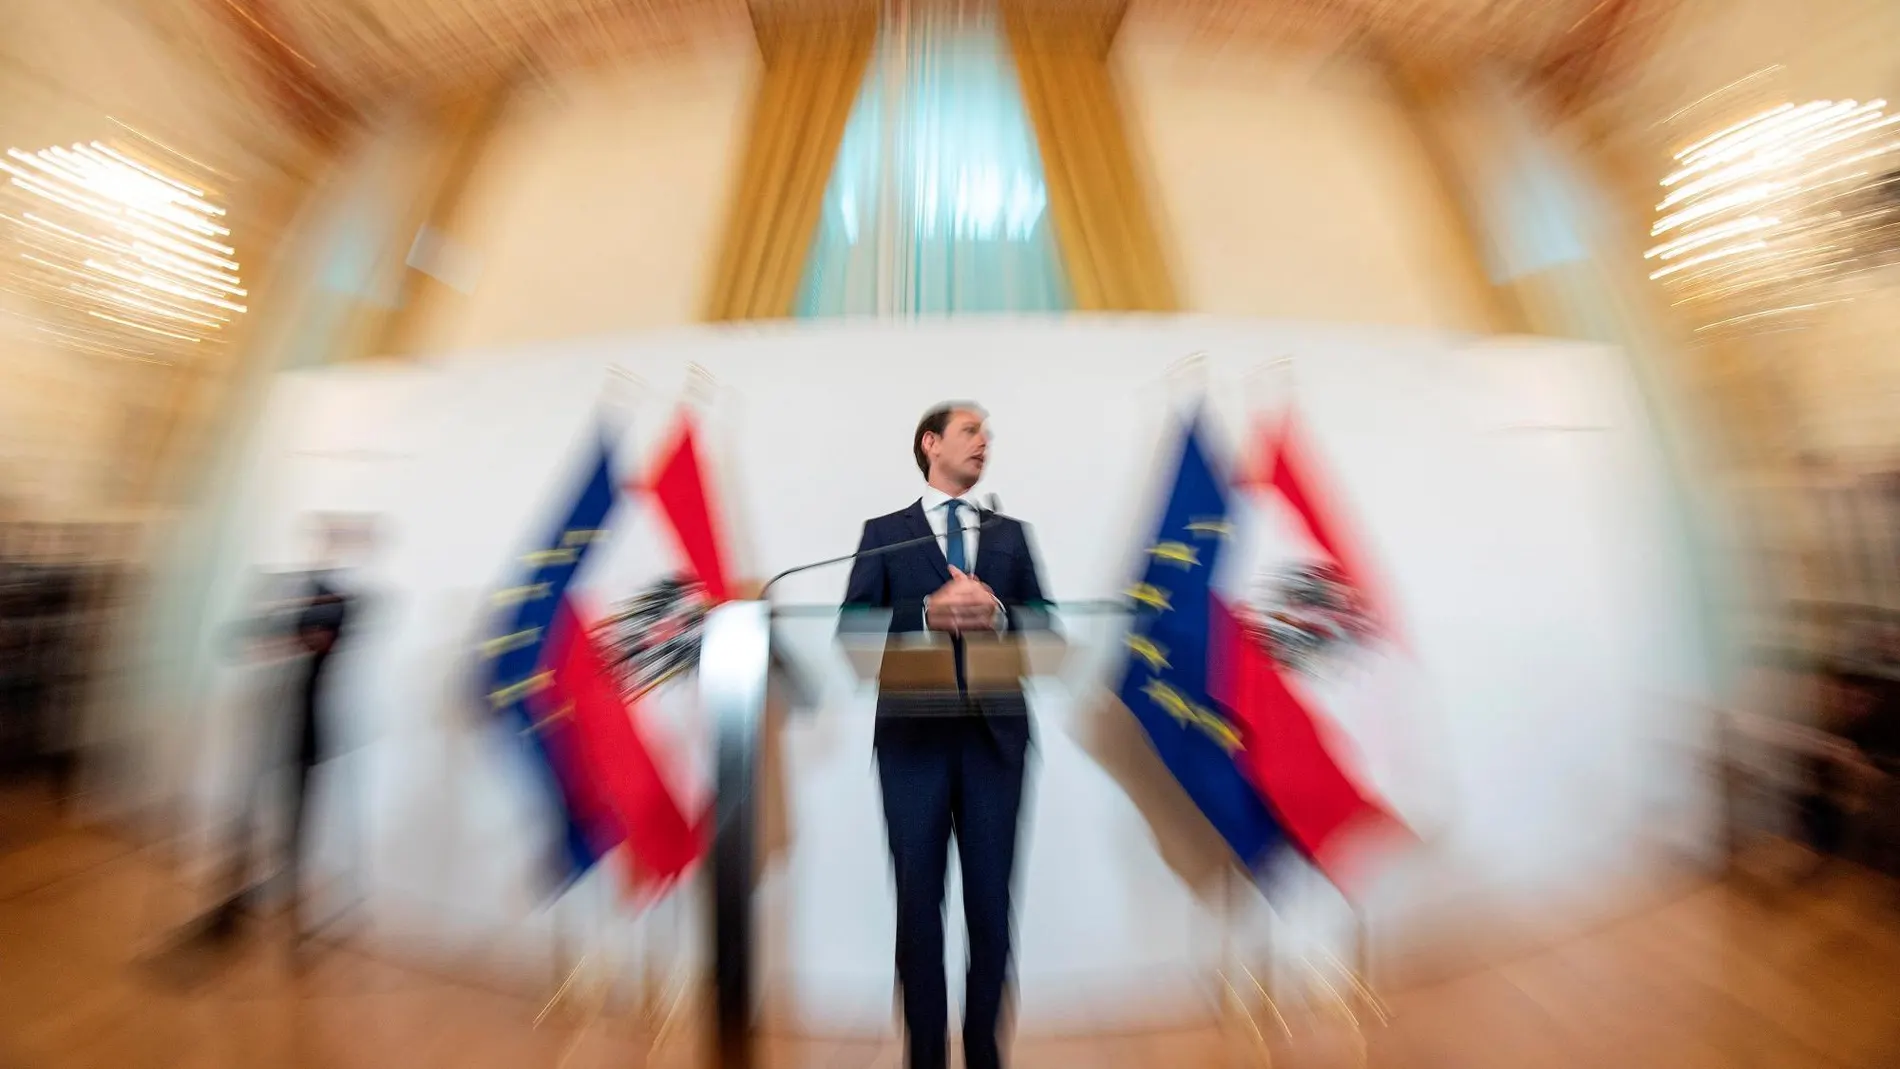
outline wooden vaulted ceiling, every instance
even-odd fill
[[[879,0],[195,0],[228,29],[226,47],[262,81],[281,113],[311,137],[327,140],[351,118],[393,100],[428,94],[453,94],[529,71],[628,59],[690,46],[697,41],[741,32],[760,18],[822,14]],[[1671,0],[1038,0],[1044,4],[1137,15],[1146,23],[1171,23],[1200,40],[1221,46],[1294,42],[1368,47],[1390,58],[1432,66],[1456,66],[1482,57],[1543,79],[1562,101],[1584,94],[1635,54],[1632,42]]]

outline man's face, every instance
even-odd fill
[[[959,409],[953,412],[942,435],[925,434],[923,445],[934,475],[964,488],[974,486],[981,477],[986,463],[989,438],[986,419],[980,412]]]

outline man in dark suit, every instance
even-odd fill
[[[851,573],[845,606],[890,609],[892,633],[930,630],[948,633],[956,646],[959,694],[951,700],[880,694],[874,742],[896,887],[897,911],[896,961],[911,1069],[942,1069],[946,1062],[947,1020],[942,916],[949,845],[954,834],[958,846],[969,948],[963,1032],[967,1069],[1001,1069],[998,1027],[1010,966],[1011,886],[1030,729],[1022,691],[970,694],[964,684],[962,635],[1024,628],[1044,599],[1024,524],[979,508],[968,496],[984,472],[989,441],[985,412],[971,402],[938,405],[923,417],[913,437],[913,455],[926,483],[922,498],[904,509],[865,523],[860,551],[920,539],[915,547],[859,559]]]
[[[347,634],[356,598],[335,572],[322,569],[309,578],[305,604],[295,620],[296,643],[307,655],[298,680],[295,709],[297,738],[290,803],[287,861],[297,933],[303,934],[302,918],[296,916],[302,869],[309,843],[309,790],[312,771],[330,755],[324,729],[327,716],[324,706],[334,673],[330,663]]]
[[[368,520],[348,517],[320,517],[318,566],[309,571],[278,578],[263,610],[239,630],[249,657],[268,662],[294,659],[287,741],[277,729],[261,730],[251,766],[240,771],[247,785],[240,803],[225,881],[228,896],[209,914],[205,934],[220,939],[235,933],[239,910],[251,891],[251,823],[261,783],[288,758],[290,776],[284,866],[294,937],[300,941],[307,934],[300,893],[311,828],[310,789],[313,772],[332,754],[326,729],[332,721],[334,657],[346,645],[360,607],[360,596],[354,589],[350,568],[373,549],[373,532]]]

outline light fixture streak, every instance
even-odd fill
[[[1885,99],[1779,103],[1694,141],[1673,155],[1676,166],[1658,181],[1663,193],[1650,234],[1659,240],[1643,253],[1653,264],[1648,276],[1670,290],[1673,303],[1709,320],[1698,330],[1749,326],[1767,318],[1794,325],[1803,313],[1847,299],[1833,286],[1857,274],[1900,263],[1900,204],[1878,192],[1883,183],[1900,181],[1900,115],[1887,115]]]
[[[0,283],[34,298],[45,334],[78,352],[163,360],[185,347],[217,340],[222,330],[247,309],[237,260],[225,207],[212,203],[203,182],[168,173],[169,159],[137,145],[92,141],[35,150],[7,149],[0,159],[0,246],[12,245]],[[189,158],[139,133],[157,147],[189,163]]]

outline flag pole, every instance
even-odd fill
[[[596,407],[600,424],[612,438],[610,447],[619,447],[633,421],[633,415],[647,389],[647,382],[643,377],[626,367],[616,364],[609,366]],[[610,455],[617,450],[610,448]]]
[[[554,975],[564,975],[533,1021],[537,1028],[558,1009],[568,1003],[576,983],[587,985],[589,964],[596,957],[605,956],[605,938],[596,931],[594,939],[570,940],[563,914],[572,912],[562,908],[576,889],[572,884],[558,892],[550,911],[553,928],[550,955]],[[612,458],[631,423],[632,415],[647,385],[646,380],[631,369],[619,364],[609,364],[595,405],[596,427],[609,438],[603,445],[611,465]],[[574,955],[570,944],[576,942],[584,946],[592,941],[595,945]],[[530,724],[529,733],[546,730],[548,723],[537,722]],[[597,893],[595,910],[596,918],[600,910]],[[611,883],[601,883],[608,891],[611,895]],[[597,1005],[592,1016],[598,1016]]]
[[[1342,895],[1347,907],[1349,920],[1343,957],[1323,948],[1319,951],[1322,961],[1305,963],[1311,982],[1323,991],[1328,1004],[1347,1025],[1356,1056],[1356,1063],[1363,1069],[1371,1064],[1370,1029],[1388,1024],[1391,1019],[1390,1011],[1371,985],[1371,946],[1370,923],[1365,910],[1354,898]],[[1336,974],[1341,982],[1337,985],[1328,978],[1328,973]]]
[[[605,880],[596,882],[597,890],[591,896],[592,908],[588,910],[591,932],[583,942],[592,944],[592,949],[584,952],[560,990],[535,1021],[537,1026],[562,1002],[569,997],[566,993],[576,983],[582,988],[574,997],[584,999],[579,1015],[579,1026],[564,1044],[556,1064],[558,1069],[568,1064],[594,1027],[606,1013],[614,988],[618,957],[609,938],[609,921],[612,917],[611,898],[612,884]]]
[[[538,1028],[559,1008],[567,1002],[570,991],[581,976],[588,957],[586,950],[575,956],[568,954],[570,941],[567,937],[567,927],[563,922],[568,911],[561,908],[568,892],[572,891],[571,884],[550,906],[551,935],[550,942],[550,958],[554,967],[550,975],[561,975],[565,966],[565,974],[534,1019],[534,1026]],[[572,966],[566,965],[571,955],[573,959]]]
[[[635,933],[639,964],[638,968],[639,998],[638,1015],[643,1027],[650,1031],[654,1029],[659,1016],[660,1004],[657,988],[664,981],[656,975],[657,942],[656,933],[658,928],[653,919],[657,909],[657,907],[637,913],[635,919]]]
[[[1389,1014],[1373,987],[1370,925],[1364,910],[1355,903],[1352,907],[1353,922],[1352,965],[1351,977],[1357,994],[1368,1011],[1382,1024],[1389,1020]]]
[[[1204,350],[1197,350],[1186,354],[1170,363],[1165,372],[1164,387],[1169,394],[1171,408],[1189,408],[1203,404],[1208,393],[1209,379],[1208,355]],[[1185,400],[1191,400],[1192,405],[1184,405]]]
[[[1289,1024],[1279,1007],[1275,994],[1277,987],[1273,974],[1276,964],[1274,949],[1275,944],[1273,924],[1278,918],[1277,912],[1273,910],[1269,901],[1269,923],[1266,927],[1265,946],[1261,949],[1257,968],[1249,968],[1243,963],[1243,973],[1253,988],[1253,994],[1265,1010],[1272,1015],[1281,1033],[1287,1039],[1291,1041],[1293,1034]]]
[[[1372,1023],[1379,1026],[1387,1025],[1393,1017],[1390,1008],[1378,994],[1374,983],[1371,923],[1364,908],[1357,902],[1349,898],[1348,903],[1352,919],[1350,966],[1345,973],[1356,999]]]
[[[687,365],[684,393],[684,400],[687,405],[702,410],[708,409],[717,395],[719,386],[717,378],[701,364],[694,362]]]
[[[1241,392],[1247,407],[1256,413],[1269,413],[1283,419],[1296,403],[1298,390],[1296,366],[1292,354],[1282,354],[1255,365],[1243,377]],[[1262,479],[1269,478],[1270,472],[1261,472],[1256,475]]]
[[[1368,922],[1364,910],[1354,901],[1351,906],[1353,922],[1352,929],[1351,967],[1346,976],[1364,1013],[1363,1019],[1381,1026],[1389,1020],[1371,986]],[[1361,1067],[1370,1066],[1371,1060],[1370,1035],[1366,1034],[1362,1025],[1359,1044]]]
[[[653,1003],[649,1020],[652,1030],[648,1053],[649,1059],[657,1058],[691,1010],[690,996],[694,988],[681,949],[676,938],[671,943],[663,957],[664,965],[660,973],[657,1001]],[[680,915],[689,907],[684,893],[676,889],[672,897],[671,907],[677,923],[661,926],[675,934],[687,928],[689,918]]]
[[[1271,1069],[1273,1058],[1269,1042],[1249,1001],[1250,995],[1257,993],[1285,1031],[1286,1023],[1274,1003],[1267,987],[1248,965],[1236,935],[1238,909],[1235,892],[1240,876],[1237,870],[1227,867],[1223,872],[1220,891],[1221,945],[1217,975],[1220,1002],[1218,1024],[1224,1047],[1236,1023],[1245,1024],[1248,1049],[1242,1056],[1255,1064]],[[1236,984],[1236,972],[1245,982]]]

